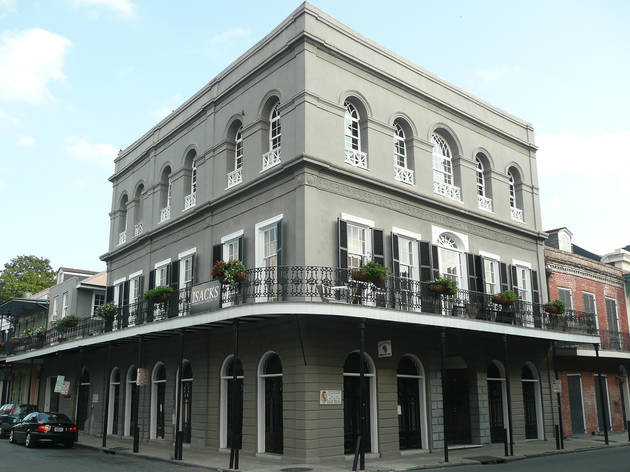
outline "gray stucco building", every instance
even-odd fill
[[[95,335],[80,325],[72,339],[15,355],[13,361],[44,356],[44,375],[73,378],[74,391],[60,400],[60,409],[88,417],[83,431],[97,435],[104,428],[111,434],[130,436],[137,418],[141,440],[171,442],[176,428],[192,446],[221,450],[238,445],[244,454],[274,455],[314,462],[353,453],[361,426],[359,370],[362,325],[365,333],[364,444],[368,453],[383,456],[441,448],[445,444],[479,444],[502,441],[505,429],[514,441],[552,438],[554,422],[549,363],[551,342],[598,343],[591,319],[553,318],[542,309],[546,293],[533,126],[489,105],[367,39],[309,4],[303,4],[276,28],[165,119],[119,154],[115,162],[109,248],[106,254],[109,299],[120,307],[113,327]],[[240,259],[247,269],[245,281],[221,287],[221,309],[197,311],[190,289],[211,280],[214,261]],[[350,274],[372,260],[391,270],[386,282],[373,285]],[[166,303],[145,303],[141,294],[160,285],[175,290]],[[436,294],[429,282],[441,275],[457,282],[456,294]],[[491,297],[510,288],[520,295],[516,304],[504,306]],[[147,386],[137,386],[138,366],[148,373]],[[238,362],[234,362],[234,333],[238,329]]]

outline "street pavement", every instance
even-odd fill
[[[62,447],[45,445],[32,449],[28,449],[22,445],[10,444],[7,439],[1,439],[0,444],[0,472],[20,472],[33,471],[56,472],[72,472],[76,471],[99,472],[172,472],[179,469],[183,472],[208,472],[207,469],[182,465],[175,466],[171,463],[162,462],[139,457],[116,454],[108,454],[101,451],[79,447],[71,449],[63,449]]]

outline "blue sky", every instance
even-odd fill
[[[21,253],[49,257],[53,265],[105,269],[98,257],[107,250],[111,188],[107,178],[113,171],[113,157],[185,100],[298,7],[298,1],[246,2],[105,0],[0,0],[0,206],[5,223],[0,240],[0,264]],[[536,133],[543,226],[547,229],[567,225],[574,234],[574,242],[600,254],[630,243],[630,146],[630,91],[630,1],[534,1],[530,2],[482,1],[450,1],[347,2],[315,0],[311,3],[368,37],[482,99],[532,123]]]

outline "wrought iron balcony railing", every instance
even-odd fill
[[[600,343],[601,349],[608,350],[626,352],[630,352],[630,337],[629,333],[607,330],[599,330],[600,336]]]
[[[511,207],[511,218],[516,221],[520,222],[524,222],[523,215],[523,210],[515,207]]]
[[[170,219],[170,206],[168,206],[166,207],[161,209],[160,212],[160,223]]]
[[[266,153],[262,157],[262,168],[261,172],[262,172],[281,163],[281,148],[279,147],[273,149]]]
[[[405,167],[394,165],[394,176],[396,180],[412,185],[414,185],[414,171]]]
[[[242,168],[237,168],[227,174],[227,187],[228,189],[232,187],[241,183],[243,179],[242,174]]]
[[[279,267],[249,269],[245,280],[236,286],[222,285],[221,306],[225,307],[245,304],[297,302],[370,306],[415,313],[413,316],[438,315],[538,329],[590,335],[597,335],[594,315],[571,311],[560,315],[551,315],[545,312],[542,304],[519,301],[511,306],[504,306],[493,303],[491,295],[460,289],[453,295],[444,295],[431,291],[428,283],[401,278],[388,277],[383,284],[377,285],[353,280],[347,269],[311,266],[285,266]],[[98,335],[104,332],[120,330],[130,327],[182,316],[190,316],[190,298],[191,286],[172,292],[168,302],[157,304],[141,301],[120,306],[117,316],[113,319],[83,318],[72,328],[50,328],[42,338],[21,338],[19,344],[13,347],[15,352],[62,342],[69,339]]]
[[[344,162],[353,166],[365,169],[368,169],[367,153],[363,152],[353,149],[345,149],[344,152],[345,158]]]
[[[457,201],[461,201],[461,191],[460,187],[442,182],[434,181],[433,184],[433,192],[446,197]]]
[[[186,210],[196,205],[196,192],[193,192],[185,196],[184,203],[184,210]]]
[[[493,211],[492,204],[492,199],[488,197],[482,195],[478,195],[478,208],[487,211],[491,212]]]

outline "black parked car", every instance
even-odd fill
[[[51,413],[33,412],[24,417],[22,421],[14,425],[11,429],[9,435],[10,443],[23,442],[26,447],[33,447],[40,443],[61,443],[67,448],[71,448],[78,437],[77,427],[66,415],[57,413]]]
[[[37,405],[8,403],[4,405],[0,408],[0,438],[8,435],[12,426],[20,421],[28,414],[37,411]]]

